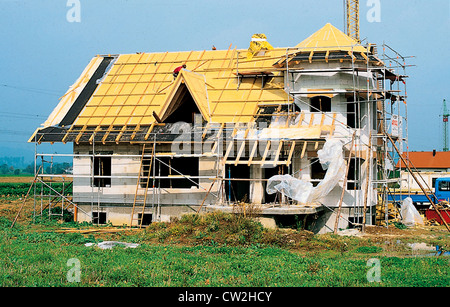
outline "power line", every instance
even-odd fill
[[[59,91],[55,90],[43,89],[34,88],[26,87],[15,86],[6,84],[0,84],[1,87],[3,87],[15,89],[17,90],[30,92],[48,95],[53,96],[61,96]]]
[[[30,135],[33,133],[31,132],[24,131],[10,130],[4,129],[0,129],[0,134],[13,134],[15,135],[19,134],[24,135]]]
[[[34,114],[19,113],[13,112],[4,112],[0,111],[0,117],[9,117],[28,118],[32,118],[45,119],[48,117],[44,115]]]

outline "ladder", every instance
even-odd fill
[[[142,228],[142,222],[144,217],[144,213],[146,204],[150,179],[154,153],[154,146],[152,146],[150,157],[148,154],[149,152],[146,151],[146,145],[144,144],[143,146],[140,164],[140,169],[138,177],[132,210],[130,223],[130,227],[134,226],[133,225],[133,221],[138,221],[139,228]],[[141,213],[141,217],[134,218],[135,211],[140,204],[142,206]],[[146,187],[140,188],[140,187],[144,183]]]

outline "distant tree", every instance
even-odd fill
[[[24,172],[32,174],[34,174],[34,164],[30,164],[22,171]]]
[[[21,169],[15,169],[14,171],[14,175],[20,175],[21,171]]]
[[[0,166],[0,174],[8,174],[9,172],[9,168],[7,164],[3,164],[1,165]]]

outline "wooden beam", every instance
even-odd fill
[[[63,143],[66,144],[66,140],[68,136],[69,136],[72,131],[74,126],[72,125],[69,129],[64,136],[62,140]]]
[[[301,127],[302,124],[305,117],[305,113],[303,112],[301,112],[299,120],[296,127],[297,128]]]
[[[91,145],[94,139],[94,135],[95,137],[96,132],[98,132],[100,128],[100,126],[98,126],[94,129],[93,133],[89,139],[89,142]]]
[[[314,122],[315,113],[311,113],[310,116],[311,114],[310,118],[309,127],[313,127],[312,126]]]
[[[217,139],[217,141],[215,141],[211,151],[211,152],[213,155],[216,150],[219,144],[221,135],[223,131],[224,125],[226,124],[222,123],[220,128],[218,132],[216,137]]]
[[[305,154],[307,146],[307,141],[304,141],[303,147],[301,155],[301,158],[303,158]]]
[[[35,185],[37,177],[39,176],[39,173],[43,165],[41,164],[36,173],[31,185],[30,186],[19,210],[16,215],[12,223],[11,228],[13,228],[23,208],[33,186]]]
[[[242,142],[238,152],[235,162],[235,166],[237,165],[239,161],[243,151],[245,148],[245,142],[246,144],[245,140],[243,141]]]
[[[291,164],[291,160],[293,155],[296,143],[296,141],[293,141],[291,144],[290,152],[289,153],[288,160],[286,162],[286,166],[289,166]]]
[[[312,63],[312,59],[314,52],[315,51],[311,51],[309,57],[309,63]]]
[[[234,140],[231,140],[228,146],[224,157],[223,156],[222,164],[225,164],[227,159],[234,144]]]
[[[202,135],[202,141],[204,139],[206,135],[209,128],[210,123],[208,122],[205,127],[204,130],[203,134]]]
[[[116,138],[115,141],[116,144],[119,144],[119,141],[123,134],[126,130],[127,126],[125,125],[124,125]]]
[[[257,148],[258,143],[257,139],[254,143],[251,153],[249,157],[248,163],[249,167],[252,163],[253,158]]]
[[[197,215],[199,213],[203,205],[211,191],[212,188],[217,178],[214,178],[214,179],[211,184],[201,204],[197,211]]]
[[[365,62],[369,62],[369,58],[367,56],[364,52],[359,53],[363,56],[362,57],[367,61]]]
[[[75,140],[75,143],[78,144],[80,139],[87,127],[87,125],[84,125],[83,127],[78,134]]]
[[[135,137],[137,133],[140,129],[140,124],[138,124],[134,130],[130,138],[130,140],[133,140]]]
[[[146,141],[150,135],[150,133],[151,133],[153,129],[156,124],[156,122],[152,123],[147,132],[144,138]]]
[[[335,129],[335,125],[336,119],[337,114],[335,113],[333,114],[333,118],[332,122],[329,136],[331,137],[334,133]]]
[[[157,112],[153,111],[152,114],[155,119],[158,123],[162,123],[162,121],[156,113]]]
[[[262,162],[264,162],[266,159],[271,143],[270,139],[268,142],[267,140],[267,143],[264,154],[262,158]]]
[[[105,134],[102,139],[102,143],[105,144],[106,139],[111,131],[113,127],[113,124],[111,124],[108,128]]]
[[[283,140],[280,140],[279,143],[276,154],[274,158],[273,166],[276,166],[278,161],[279,157],[283,144]]]
[[[325,113],[322,113],[321,122],[320,123],[320,127],[322,127],[324,123],[325,119]]]

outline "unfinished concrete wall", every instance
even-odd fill
[[[351,91],[355,89],[365,89],[372,90],[377,88],[371,73],[360,71],[355,73],[351,71],[341,72],[335,71],[342,68],[352,68],[351,62],[345,61],[341,63],[336,61],[324,62],[315,62],[309,63],[304,61],[296,65],[292,65],[291,69],[301,69],[306,72],[295,73],[289,78],[291,91],[303,93],[318,91],[330,91],[331,99],[331,111],[327,113],[327,120],[336,113],[336,128],[332,137],[341,138],[346,145],[346,157],[348,154],[352,133],[356,131],[356,145],[353,155],[365,160],[367,156],[367,148],[370,133],[376,134],[376,106],[371,104],[361,97],[363,101],[358,104],[359,116],[357,120],[359,124],[359,129],[352,129],[348,127],[348,98],[354,95],[350,93],[331,93],[342,91]],[[365,164],[364,163],[359,174],[355,175],[360,185],[355,189],[345,189],[342,207],[361,207],[364,202],[364,187],[366,183]],[[294,170],[300,169],[299,178],[307,180],[311,180],[311,163],[316,156],[317,150],[312,149],[310,144],[307,150],[307,154],[302,158],[293,159]],[[296,101],[302,111],[308,114],[304,119],[308,122],[308,115],[321,113],[311,112],[310,107],[311,99],[315,94],[295,94]],[[333,208],[337,207],[342,193],[342,182],[324,198],[324,204]],[[368,196],[368,206],[376,206],[376,190],[370,185]],[[361,63],[354,63],[353,67],[363,70],[368,67]],[[376,166],[374,162],[370,172],[373,177],[376,172]],[[322,119],[320,115],[314,115],[314,124]]]
[[[115,225],[127,224],[130,222],[131,210],[135,197],[141,159],[141,147],[136,145],[124,144],[120,145],[95,145],[95,155],[109,155],[111,159],[111,183],[105,186],[94,186],[92,178],[93,167],[92,146],[88,145],[74,145],[74,183],[73,192],[74,202],[84,209],[78,211],[78,221],[91,221],[91,216],[82,212],[106,212],[109,220]],[[194,184],[189,188],[157,188],[152,188],[153,181],[152,177],[147,195],[147,203],[145,213],[158,215],[158,220],[168,220],[171,215],[179,216],[182,212],[192,212],[192,206],[199,206],[205,198],[205,204],[216,203],[220,183],[216,181],[211,188],[212,180],[217,175],[217,171],[220,167],[216,157],[199,157],[199,164],[199,185]],[[138,186],[138,199],[143,199],[145,187]],[[141,212],[142,204],[137,204],[136,215]],[[155,209],[158,204],[162,206],[161,210],[156,213]],[[209,197],[204,198],[210,189]]]
[[[352,68],[352,63],[346,61],[342,63],[338,62],[311,62],[313,63],[303,62],[294,66],[290,69],[301,69],[307,71],[315,70],[315,72],[293,73],[289,80],[291,92],[338,91],[351,91],[354,89],[373,90],[377,88],[372,74],[364,71],[359,71],[354,73],[350,71],[341,72],[333,71],[342,68]],[[347,124],[347,110],[348,98],[354,95],[350,93],[346,94],[330,93],[331,97],[331,113],[337,113],[336,123],[337,122],[335,136],[347,136],[351,134],[345,126]],[[376,133],[376,127],[374,124],[376,117],[375,106],[370,107],[368,102],[363,102],[359,104],[360,112],[360,136],[363,141],[367,143],[370,131]],[[300,106],[301,110],[307,113],[310,112],[310,101],[312,95],[302,94],[295,95],[297,104]],[[367,68],[366,64],[356,63],[353,66],[355,69],[359,68],[363,70]],[[326,70],[321,73],[320,70]]]
[[[139,146],[127,145],[128,146],[118,145],[105,145],[92,147],[88,145],[75,145],[74,146],[73,173],[74,177],[73,191],[75,203],[92,203],[103,202],[118,204],[132,203],[135,192],[140,163]],[[103,187],[95,187],[92,180],[93,168],[93,161],[91,156],[93,152],[97,155],[102,156],[110,155],[111,159],[111,184]],[[125,178],[123,177],[134,177],[136,178]]]

